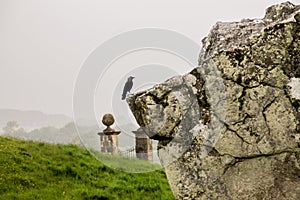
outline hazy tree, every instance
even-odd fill
[[[22,128],[20,127],[19,129],[19,125],[17,121],[8,121],[5,127],[3,127],[4,134],[22,133],[25,133],[25,130]]]
[[[5,127],[3,127],[4,134],[5,133],[9,133],[7,134],[15,132],[19,126],[17,122],[18,121],[8,121]]]

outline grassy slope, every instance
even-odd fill
[[[141,199],[174,199],[167,182],[164,172],[160,170],[154,172],[133,174],[117,171],[107,167],[99,162],[86,150],[73,145],[52,145],[18,140],[4,137],[0,137],[0,199],[41,199],[45,200],[62,199]],[[137,162],[139,161],[126,159],[122,162]]]

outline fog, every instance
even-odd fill
[[[10,108],[24,110],[38,110],[51,114],[60,114],[73,115],[72,104],[72,99],[75,82],[81,67],[92,51],[105,41],[118,34],[135,29],[147,27],[154,27],[176,31],[190,38],[200,44],[203,37],[207,35],[212,26],[218,21],[238,21],[244,18],[263,18],[266,7],[284,1],[266,0],[254,0],[250,1],[230,0],[225,1],[213,0],[208,1],[194,0],[187,1],[177,0],[152,1],[140,0],[111,1],[95,0],[53,0],[49,1],[31,0],[0,0],[0,89],[1,93],[0,108]],[[106,105],[101,109],[101,103],[96,105],[97,113],[110,111]],[[127,80],[123,77],[128,73],[124,72],[124,75],[115,78],[117,86],[120,80]],[[101,101],[111,101],[111,96],[102,95]],[[293,0],[293,4],[300,4],[300,0]],[[189,71],[188,66],[181,71]]]

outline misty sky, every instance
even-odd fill
[[[1,93],[0,108],[8,108],[24,110],[38,110],[51,114],[57,113],[72,116],[72,98],[75,81],[83,62],[88,58],[89,54],[103,42],[115,35],[123,32],[145,27],[154,27],[173,30],[185,35],[198,43],[206,36],[213,25],[218,21],[238,21],[244,18],[263,18],[266,7],[285,1],[275,0],[228,0],[224,1],[216,0],[205,1],[199,0],[153,0],[149,1],[143,0],[106,0],[0,0],[0,89]],[[174,69],[174,74],[190,70],[188,65],[180,71]],[[126,71],[118,80],[126,81]],[[101,113],[101,104],[94,105]],[[293,4],[300,4],[300,0],[292,0]],[[105,100],[100,96],[96,96],[97,101]],[[107,106],[102,110],[106,112]],[[115,83],[120,87],[120,83]]]

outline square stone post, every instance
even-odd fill
[[[114,120],[113,115],[109,114],[106,114],[103,116],[102,123],[108,127],[97,135],[101,136],[100,137],[100,142],[101,152],[117,155],[115,154],[118,154],[118,136],[120,133],[120,131],[116,131],[110,127],[114,122]]]
[[[152,140],[145,134],[143,129],[141,128],[137,129],[139,130],[133,131],[131,131],[135,134],[136,146],[136,156],[138,159],[145,160],[152,162],[153,162],[153,153]]]

